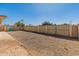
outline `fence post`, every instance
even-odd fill
[[[55,36],[57,33],[57,25],[55,23]]]
[[[47,24],[45,28],[46,32],[44,33],[48,34],[48,28]]]
[[[79,38],[79,24],[78,26],[78,40]]]
[[[72,25],[69,25],[69,36],[72,37]]]
[[[39,26],[37,26],[37,32],[39,32]]]

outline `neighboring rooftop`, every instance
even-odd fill
[[[7,16],[3,15],[0,15],[0,25],[2,22]]]

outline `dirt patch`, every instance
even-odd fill
[[[22,44],[24,45],[22,46],[25,46],[29,52],[30,53],[32,53],[30,54],[35,56],[38,55],[42,56],[40,55],[45,56],[43,55],[47,56],[45,55],[50,56],[54,55],[57,56],[71,56],[75,55],[73,56],[77,55],[75,56],[79,55],[79,41],[76,41],[68,40],[64,38],[59,38],[48,36],[43,35],[29,32],[18,31],[10,33],[8,34],[12,35],[15,39],[16,37],[16,40],[20,42]]]

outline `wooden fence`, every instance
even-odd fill
[[[57,35],[65,36],[72,37],[79,38],[79,26],[77,25],[46,25],[44,26],[26,26],[24,29],[24,30],[29,31],[35,32],[48,34]]]

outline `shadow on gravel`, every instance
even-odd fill
[[[55,34],[51,34],[41,33],[30,31],[23,30],[26,32],[29,32],[39,34],[49,36],[53,37],[60,38],[68,40],[77,41],[79,41],[79,39],[76,37],[71,37],[59,35]]]

